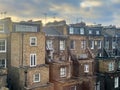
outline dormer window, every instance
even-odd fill
[[[74,29],[75,28],[71,27],[69,29],[69,34],[73,34],[74,33]]]
[[[82,34],[83,36],[84,32],[84,28],[80,28],[80,34]]]
[[[101,33],[98,31],[96,31],[96,35],[99,35]]]
[[[92,30],[89,30],[89,34],[92,34]]]

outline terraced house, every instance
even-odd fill
[[[8,78],[11,89],[12,90],[53,90],[53,84],[49,82],[49,66],[45,64],[45,34],[41,32],[40,31],[41,26],[41,22],[37,21],[37,22],[28,21],[30,22],[25,22],[13,23],[13,31],[11,34],[11,38],[10,36],[11,42],[11,59],[10,63],[9,78]]]
[[[95,68],[96,62],[94,61],[95,53],[92,51],[95,51],[95,48],[90,48],[91,44],[90,40],[94,41],[97,39],[93,38],[92,39],[92,35],[90,36],[88,32],[90,31],[88,30],[93,30],[95,32],[91,27],[85,26],[87,25],[83,22],[75,24],[71,24],[69,27],[69,46],[70,44],[69,49],[70,55],[73,62],[73,77],[78,78],[79,81],[81,81],[81,90],[94,90],[96,86],[96,73],[95,75],[96,71]],[[94,46],[94,43],[93,44]]]
[[[0,19],[0,89],[4,87],[7,87],[8,84],[7,83],[8,67],[8,64],[10,56],[9,53],[10,55],[10,47],[9,49],[10,41],[9,36],[12,29],[11,26],[12,22],[11,24],[11,19],[10,18],[6,18],[4,19]]]
[[[41,21],[36,21],[28,20],[30,21],[12,22],[10,18],[0,19],[0,89],[3,89],[3,87],[7,87],[11,90],[119,90],[120,85],[119,80],[120,82],[120,56],[119,58],[120,52],[119,44],[120,38],[120,28],[113,26],[101,26],[100,24],[96,25],[92,25],[88,26],[83,22],[67,25],[65,21],[56,22],[51,23],[47,23],[43,28]]]
[[[50,80],[53,84],[54,82],[54,90],[76,90],[80,89],[80,86],[81,82],[75,78],[72,77],[72,70],[73,72],[72,62],[70,58],[68,44],[69,44],[68,41],[69,38],[67,34],[68,27],[64,21],[60,22],[50,23],[45,26],[43,30],[45,32],[46,36],[46,60],[50,67]]]

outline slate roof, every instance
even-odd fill
[[[44,27],[43,29],[43,33],[44,31],[46,35],[48,35],[59,36],[63,35],[63,34],[59,32],[56,28],[50,27]]]

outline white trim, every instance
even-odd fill
[[[0,39],[0,41],[3,40],[5,41],[5,50],[0,50],[0,52],[6,52],[6,49],[7,43],[6,39]]]
[[[87,73],[89,72],[89,66],[90,65],[86,64],[84,66],[84,72]]]
[[[117,88],[119,87],[119,77],[115,77],[114,80],[114,87]]]
[[[33,75],[33,82],[40,82],[40,73],[37,73]],[[37,75],[39,75],[39,80],[37,81],[35,81],[35,75],[39,74]]]
[[[95,44],[94,40],[91,40],[91,49],[94,49],[94,42]]]
[[[30,37],[30,42],[30,46],[37,46],[37,37],[32,37]],[[32,45],[31,42],[32,44],[32,39],[34,38],[35,40],[35,45]]]
[[[100,31],[98,29],[96,32],[96,35],[100,35]]]
[[[80,34],[83,35],[85,34],[85,32],[84,28],[80,28]]]
[[[60,77],[66,77],[67,72],[67,68],[65,67],[60,67]]]
[[[2,68],[6,68],[6,59],[0,58],[0,60],[4,60],[5,62],[5,67]]]
[[[108,65],[108,69],[109,71],[113,71],[114,69],[114,62],[110,62]]]
[[[87,31],[90,33],[88,34],[92,34],[92,30]]]
[[[30,54],[30,63],[30,67],[33,67],[37,65],[37,58],[36,54]],[[31,56],[34,55],[35,55],[35,62],[33,61],[35,64],[36,65],[31,65],[32,64],[31,60]]]
[[[69,34],[74,34],[74,29],[75,28],[71,27],[69,29]]]
[[[46,40],[47,49],[49,50],[53,50],[53,40]]]
[[[60,40],[59,45],[60,43],[60,50],[65,50],[65,40]]]

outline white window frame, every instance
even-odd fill
[[[75,28],[71,27],[69,29],[69,34],[74,34],[74,29]]]
[[[67,72],[67,68],[65,67],[61,67],[60,70],[60,77],[66,77]]]
[[[71,50],[75,50],[75,40],[72,40],[70,42],[70,48]],[[71,42],[73,41],[73,48],[71,48]]]
[[[3,28],[3,29],[0,30],[0,32],[4,32],[4,28],[4,24],[0,24]]]
[[[70,90],[73,90],[74,87],[74,90],[78,90],[76,88],[76,86],[72,86],[71,85]]]
[[[60,50],[65,50],[65,40],[60,40]]]
[[[47,49],[52,50],[53,48],[53,41],[51,40],[47,40],[46,45],[47,43]]]
[[[87,41],[83,40],[81,42],[81,49],[86,49],[86,42]]]
[[[0,41],[4,40],[5,42],[5,50],[0,50],[0,52],[6,52],[6,43],[7,43],[6,39],[0,39]],[[0,48],[2,47],[1,45]]]
[[[101,49],[102,47],[102,42],[103,41],[99,40],[98,47],[98,49]]]
[[[96,81],[95,90],[100,90],[100,81],[98,81],[97,83]]]
[[[89,30],[89,34],[92,34],[92,30]]]
[[[1,67],[2,63],[0,66],[0,67],[4,68],[6,68],[6,59],[4,59],[0,58],[0,61],[4,60],[5,64],[4,67],[2,65]]]
[[[119,87],[119,77],[115,77],[114,80],[114,87],[117,88]]]
[[[30,46],[37,46],[37,37],[30,37]],[[34,43],[36,44],[32,45],[32,39],[35,39],[35,42]]]
[[[91,40],[91,49],[94,49],[94,40]]]
[[[86,64],[84,66],[84,72],[87,73],[89,72],[89,66],[90,65]]]
[[[114,40],[112,40],[112,49],[115,49],[116,47],[116,41]]]
[[[36,54],[30,54],[30,67],[33,67],[37,65],[37,57]],[[35,58],[35,60],[33,60]],[[33,59],[31,60],[31,59]]]
[[[84,28],[80,28],[80,34],[83,35],[84,35],[85,31],[84,33]]]
[[[100,35],[100,31],[98,29],[96,32],[96,35]]]
[[[33,75],[33,82],[36,82],[34,83],[39,82],[40,82],[40,73],[37,73]],[[36,75],[38,75],[38,77],[39,77],[37,81],[36,81],[35,77],[36,79]]]
[[[114,62],[110,62],[108,65],[108,69],[109,71],[113,71],[114,69]]]

